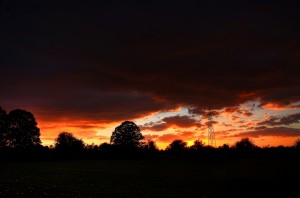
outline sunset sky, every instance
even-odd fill
[[[287,0],[283,1],[223,1],[219,0],[205,1],[194,0],[176,1],[130,1],[36,0],[2,0],[0,6],[0,106],[7,111],[15,109],[24,109],[33,113],[37,119],[43,145],[52,145],[59,132],[67,131],[89,143],[101,144],[109,141],[112,130],[126,120],[134,121],[141,129],[143,135],[148,139],[154,140],[160,148],[164,148],[175,139],[181,139],[191,144],[198,139],[207,143],[206,113],[209,107],[214,110],[215,129],[217,146],[227,143],[231,145],[244,137],[249,137],[259,146],[293,145],[300,135],[300,1]]]

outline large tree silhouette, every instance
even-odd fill
[[[13,110],[8,114],[7,118],[8,128],[7,142],[8,146],[16,148],[26,148],[37,145],[40,145],[41,142],[40,137],[40,130],[37,126],[37,123],[32,113],[29,112],[24,110],[16,109],[17,110]]]
[[[124,146],[129,147],[139,147],[143,145],[142,139],[143,141],[144,137],[141,133],[140,130],[140,129],[134,122],[128,121],[124,121],[120,126],[116,127],[111,136],[110,143],[114,145]]]

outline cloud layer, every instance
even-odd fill
[[[289,125],[293,124],[298,123],[300,122],[300,113],[295,113],[297,114],[293,114],[286,116],[272,116],[266,120],[262,121],[256,124],[261,125],[274,126],[285,125]]]
[[[20,3],[9,2],[7,6],[11,8],[1,12],[1,23],[3,27],[1,33],[1,79],[0,90],[3,94],[0,100],[0,105],[11,107],[33,107],[53,116],[59,112],[58,116],[76,115],[90,119],[117,120],[136,117],[162,109],[174,108],[179,105],[195,106],[201,109],[210,106],[214,108],[222,108],[228,106],[235,106],[250,100],[260,100],[264,104],[288,105],[300,100],[299,57],[299,47],[298,26],[294,24],[300,16],[292,2],[273,2],[267,10],[262,3],[245,3],[225,4],[220,1],[216,4],[191,2],[182,4],[174,3],[135,3],[131,2],[91,3],[72,1],[45,3],[33,0]]]
[[[214,116],[231,116],[231,121],[244,122],[238,118],[249,118],[254,115],[251,108],[240,109],[239,105],[249,101],[259,101],[262,108],[269,109],[299,109],[300,93],[300,41],[299,36],[300,4],[292,0],[267,2],[255,1],[186,1],[182,2],[160,1],[142,2],[130,1],[50,1],[29,0],[20,2],[16,1],[6,1],[5,8],[1,6],[0,17],[1,28],[0,37],[0,94],[0,106],[8,110],[19,108],[30,110],[43,122],[76,121],[86,121],[102,123],[110,123],[136,119],[162,111],[166,111],[180,107],[188,107],[190,115],[201,114],[205,116],[205,109],[209,108],[216,109]],[[156,131],[166,130],[171,127],[185,128],[191,126],[201,128],[201,124],[188,116],[165,117],[159,122],[145,124],[141,128]],[[285,117],[273,117],[264,121],[260,121],[256,127],[267,126],[279,127],[299,122],[299,113]]]

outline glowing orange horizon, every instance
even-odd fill
[[[215,117],[216,145],[221,146],[224,144],[233,145],[243,137],[244,137],[242,133],[255,130],[255,127],[259,126],[258,122],[267,120],[281,111],[287,111],[296,112],[299,110],[294,108],[282,108],[273,104],[269,104],[253,113],[253,105],[246,104],[242,106],[233,108],[225,108],[219,111],[221,113]],[[110,136],[114,129],[122,123],[122,121],[106,121],[84,120],[71,120],[70,118],[60,119],[53,121],[53,117],[42,118],[37,111],[36,115],[38,126],[41,131],[41,136],[42,144],[48,146],[54,144],[55,139],[59,133],[64,131],[73,133],[75,137],[82,139],[87,144],[91,144],[93,143],[97,145],[110,142]],[[180,139],[187,142],[188,146],[192,145],[195,140],[200,140],[207,146],[207,129],[205,125],[207,118],[203,117],[201,119],[201,123],[197,126],[180,127],[180,123],[170,123],[161,131],[157,131],[149,129],[142,129],[142,133],[146,138],[146,140],[154,140],[160,149],[165,149],[174,139]],[[251,134],[250,137],[256,145],[261,147],[268,146],[277,146],[281,145],[286,146],[292,146],[300,136],[299,137],[265,136],[257,136],[251,137]],[[133,120],[136,124],[141,125],[146,123],[160,121],[164,118],[161,116],[169,116],[180,115],[182,112],[182,107],[177,107],[162,114],[159,114],[162,112],[151,112]]]
[[[99,145],[105,142],[110,142],[110,136],[113,131],[120,123],[105,123],[100,124],[96,127],[92,127],[87,130],[79,127],[73,127],[77,125],[75,124],[72,128],[64,123],[47,123],[43,125],[43,121],[39,125],[41,132],[41,136],[42,144],[46,146],[53,145],[55,140],[59,133],[65,131],[73,133],[76,137],[81,139],[87,144],[94,144]],[[298,138],[292,137],[283,137],[266,136],[262,137],[248,137],[258,146],[262,147],[270,145],[271,146],[277,146],[281,145],[286,146],[290,146],[294,144]],[[191,138],[184,136],[184,132],[180,136],[180,133],[174,134],[175,138],[165,139],[163,142],[158,139],[153,139],[156,143],[159,149],[165,149],[172,141],[176,139],[180,139],[186,142],[190,146],[197,140],[201,140],[206,146],[207,144],[206,130],[204,130],[200,136]],[[224,144],[233,145],[243,137],[226,137],[218,136],[218,131],[216,136],[217,140],[216,143],[218,147]],[[148,134],[152,134],[157,135],[157,132],[142,131],[142,135]],[[173,134],[173,130],[169,129],[160,133],[169,134]],[[218,130],[222,130],[219,125]],[[180,131],[180,128],[176,129]],[[150,140],[149,138],[145,140]]]

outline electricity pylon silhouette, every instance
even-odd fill
[[[216,142],[214,128],[213,117],[213,113],[212,109],[209,108],[207,115],[208,121],[207,125],[208,127],[208,145],[211,146],[215,147],[216,146]]]

